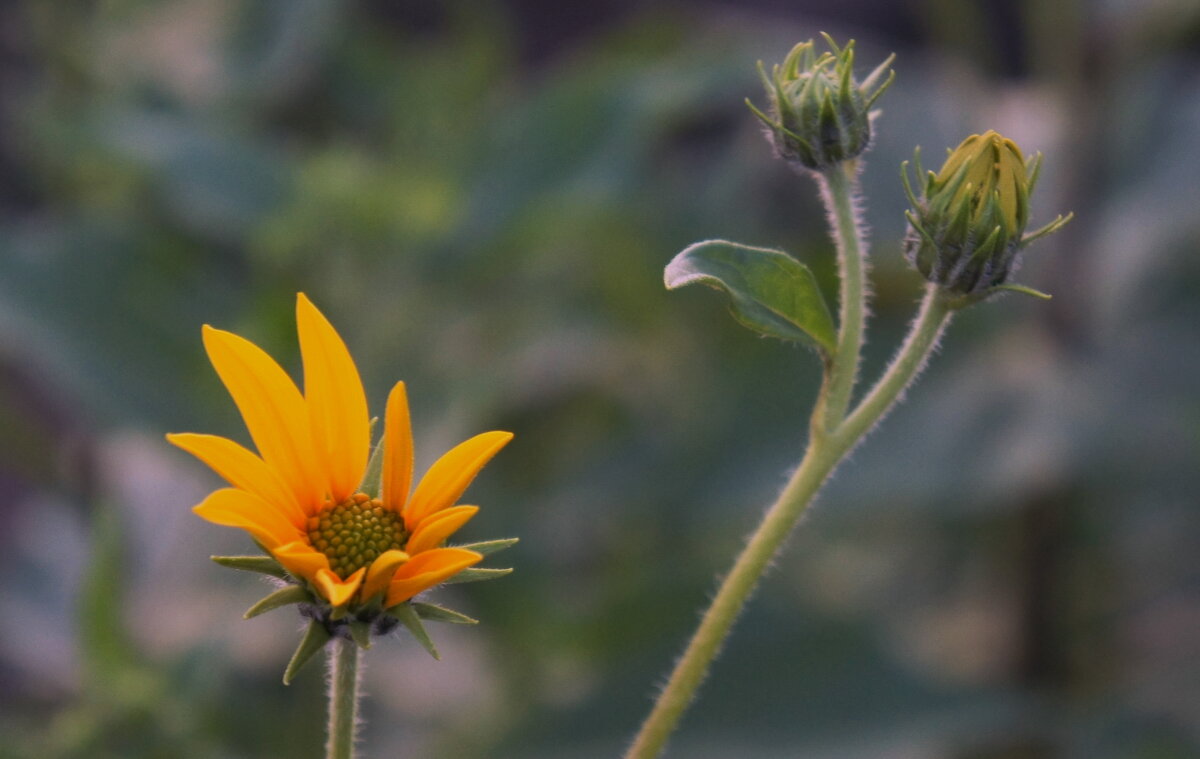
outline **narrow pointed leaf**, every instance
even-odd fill
[[[440,660],[440,655],[412,605],[406,602],[393,607],[386,612],[401,622],[415,638],[435,660]]]
[[[330,639],[331,635],[322,624],[314,620],[309,625],[304,636],[288,664],[283,677],[283,682],[286,686],[293,680],[296,673],[316,654],[321,650]]]
[[[1023,247],[1036,240],[1053,233],[1067,224],[1074,218],[1074,213],[1070,212],[1065,216],[1060,215],[1051,222],[1035,231],[1027,234],[1020,240]]]
[[[357,620],[349,622],[349,629],[353,640],[359,647],[365,650],[371,648],[370,623]]]
[[[470,550],[485,556],[499,552],[508,548],[519,542],[520,538],[509,538],[458,545],[453,547]]]
[[[1052,295],[1026,286],[1013,283],[1009,283],[996,286],[990,289],[994,291],[1001,290],[1014,292],[1045,300],[1052,299]]]
[[[458,624],[466,624],[471,625],[478,624],[478,620],[456,611],[433,604],[425,603],[412,603],[411,605],[418,616],[423,619],[431,621]]]
[[[497,579],[513,572],[513,568],[500,568],[496,569],[488,568],[467,568],[447,580],[442,584],[457,584],[490,580]]]
[[[779,250],[752,247],[720,240],[695,243],[677,255],[666,267],[664,280],[669,290],[698,282],[727,292],[731,299],[731,310],[735,318],[744,325],[767,336],[810,344],[828,357],[835,350],[836,332],[829,310],[812,273],[805,265]]]
[[[749,98],[745,98],[744,102],[755,116],[767,126],[771,128],[782,128],[782,126],[778,124],[758,108]]]
[[[287,572],[275,559],[269,556],[210,556],[211,560],[222,566],[239,570],[267,574],[282,579],[287,578]]]
[[[866,77],[862,81],[859,86],[861,91],[865,93],[869,92],[884,76],[884,74],[894,62],[896,58],[895,52],[882,62]],[[887,77],[887,81],[879,87],[875,93],[871,95],[869,103],[874,101],[890,84],[895,75],[895,71],[891,71]]]
[[[311,595],[302,585],[289,585],[275,591],[262,599],[245,612],[244,618],[249,619],[277,608],[292,604],[310,602],[314,600]]]

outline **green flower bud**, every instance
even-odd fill
[[[757,64],[769,98],[768,115],[746,100],[747,104],[767,128],[767,135],[781,158],[817,171],[856,157],[869,147],[871,132],[871,106],[890,84],[895,74],[888,67],[895,58],[891,55],[860,83],[853,78],[854,40],[839,48],[829,35],[821,33],[831,50],[817,55],[812,39],[796,45],[780,65],[775,65],[769,78],[761,61]]]
[[[1027,160],[1014,142],[991,130],[984,134],[967,137],[949,156],[938,173],[928,172],[918,200],[908,179],[907,162],[901,166],[904,184],[913,208],[906,213],[910,226],[905,241],[905,255],[926,279],[974,302],[1000,289],[1016,289],[1037,295],[1041,293],[1007,283],[1018,262],[1018,252],[1031,241],[1057,230],[1072,217],[1059,217],[1035,233],[1025,234],[1030,213],[1029,199],[1035,185],[1041,161],[1040,153]],[[918,153],[915,159],[918,179],[923,175]]]

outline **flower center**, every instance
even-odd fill
[[[308,538],[313,547],[328,557],[332,571],[344,580],[360,568],[369,566],[379,555],[388,550],[401,550],[408,537],[400,514],[384,507],[379,499],[372,499],[364,493],[358,493],[336,506],[330,506],[308,521]]]

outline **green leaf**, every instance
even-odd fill
[[[836,330],[824,298],[810,269],[782,251],[748,246],[721,240],[711,240],[691,245],[676,256],[665,269],[664,280],[669,290],[698,282],[727,292],[731,298],[731,310],[735,318],[744,325],[765,335],[791,341],[805,342],[816,347],[825,356],[832,355],[836,345]]]
[[[210,556],[211,560],[222,566],[239,570],[267,574],[282,579],[287,578],[287,572],[276,560],[269,556]]]
[[[260,600],[244,613],[244,618],[249,619],[280,607],[292,604],[310,602],[314,600],[311,595],[302,585],[288,585],[279,589]]]
[[[467,568],[447,580],[442,584],[457,584],[498,579],[513,572],[513,568],[507,568],[493,569],[489,568]]]
[[[386,613],[401,622],[413,636],[435,660],[440,660],[440,655],[422,623],[412,604],[405,602],[388,609]]]
[[[458,545],[453,547],[474,551],[485,556],[504,550],[516,544],[521,539],[517,538],[509,538]]]
[[[283,677],[283,682],[286,686],[293,680],[296,673],[317,653],[322,649],[332,636],[322,623],[313,620],[309,625],[304,636],[288,664]]]
[[[433,604],[413,602],[411,606],[419,617],[430,621],[472,625],[478,624],[478,620],[456,611]]]

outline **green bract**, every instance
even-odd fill
[[[781,65],[774,65],[770,77],[760,61],[759,68],[769,99],[768,116],[747,100],[747,104],[768,128],[768,135],[780,157],[790,162],[796,162],[810,169],[819,170],[856,157],[868,147],[871,137],[870,108],[892,81],[895,73],[887,68],[895,57],[890,56],[859,84],[853,77],[854,40],[839,48],[829,35],[821,33],[831,50],[817,55],[812,39],[796,45]]]
[[[1024,234],[1030,215],[1029,199],[1035,185],[1041,161],[1040,153],[1027,160],[1014,142],[991,130],[981,135],[971,135],[952,151],[939,172],[925,175],[921,198],[917,198],[909,181],[906,162],[903,168],[904,184],[913,208],[906,213],[910,226],[905,242],[905,255],[926,279],[957,295],[968,296],[970,300],[980,299],[1002,288],[1035,294],[1039,293],[1008,284],[1020,250],[1031,241],[1054,231],[1071,219],[1061,216],[1035,233]],[[917,155],[916,160],[918,178],[923,174]]]

